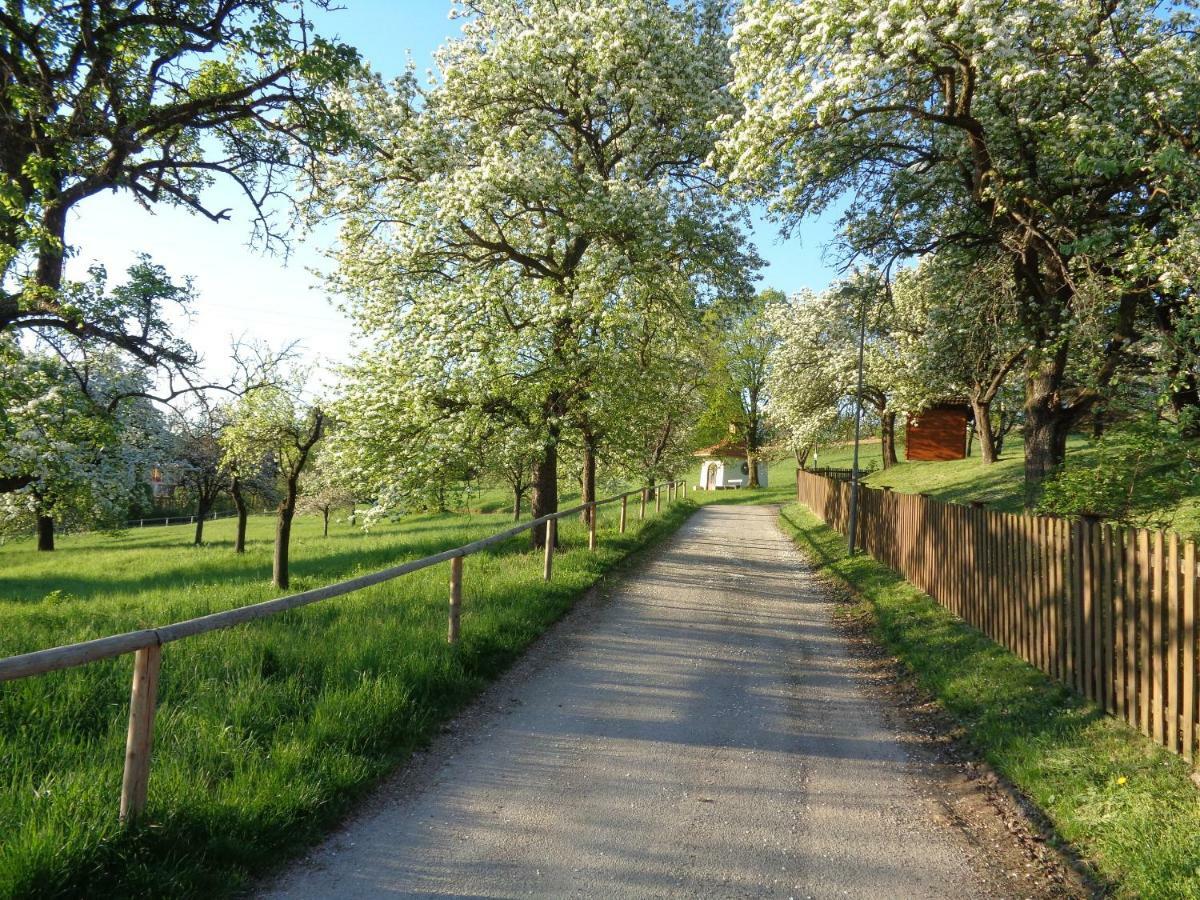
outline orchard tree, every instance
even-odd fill
[[[232,459],[251,460],[268,456],[278,473],[281,496],[278,505],[272,583],[279,588],[289,587],[289,556],[291,529],[301,488],[301,477],[324,430],[325,414],[320,404],[303,400],[302,393],[307,373],[294,372],[243,396],[236,406],[231,423],[222,433],[221,442]]]
[[[101,300],[64,283],[64,266],[71,249],[68,227],[71,212],[83,201],[104,191],[122,191],[147,208],[163,203],[179,206],[219,222],[231,213],[205,198],[212,183],[224,179],[242,192],[253,210],[257,234],[268,244],[278,243],[282,232],[276,216],[295,175],[315,153],[338,147],[349,133],[341,116],[326,103],[326,95],[358,65],[354,50],[312,34],[303,3],[281,4],[266,0],[118,0],[66,4],[55,0],[21,0],[0,8],[0,333],[31,329],[61,333],[123,349],[145,363],[192,367],[196,357],[174,336],[159,302],[146,303],[144,295],[118,294]]]
[[[229,474],[229,493],[235,507],[237,517],[234,548],[235,553],[244,554],[250,502],[255,501],[265,504],[278,502],[278,470],[272,454],[247,445],[233,448],[223,445],[223,463]]]
[[[313,513],[322,515],[324,537],[328,537],[330,515],[334,509],[341,507],[353,508],[357,497],[350,487],[337,464],[336,459],[321,451],[309,464],[302,475],[298,509],[302,513]]]
[[[1006,258],[1017,286],[1024,339],[1026,484],[1033,496],[1043,478],[1063,461],[1067,432],[1100,400],[1161,313],[1163,330],[1175,331],[1189,291],[1163,280],[1197,212],[1197,149],[1200,138],[1200,28],[1190,5],[1163,6],[1156,0],[1054,0],[911,3],[891,0],[745,0],[733,32],[736,68],[733,90],[745,107],[722,120],[729,132],[718,157],[725,168],[757,194],[771,198],[773,210],[790,226],[850,195],[841,233],[849,251],[883,262],[946,248],[989,249]]]
[[[172,461],[170,469],[175,480],[184,489],[195,504],[195,530],[193,543],[198,546],[203,543],[204,524],[221,494],[229,491],[230,475],[221,442],[221,434],[227,423],[225,411],[215,406],[205,398],[201,397],[187,409],[179,411],[175,416]]]
[[[1012,421],[994,423],[992,406],[1028,350],[1019,324],[1020,300],[1009,262],[997,253],[975,254],[949,248],[923,257],[916,266],[904,269],[896,277],[892,293],[896,309],[912,327],[897,332],[901,365],[897,367],[897,380],[907,408],[913,412],[942,397],[965,395],[972,407],[983,464],[995,463],[998,456],[999,430]]]
[[[856,401],[860,329],[865,330],[862,392],[864,408],[870,407],[880,422],[882,466],[887,469],[896,463],[895,440],[897,373],[904,368],[895,334],[897,317],[880,273],[868,269],[836,282],[820,294],[806,290],[771,308],[769,315],[776,342],[771,352],[769,381],[772,419],[788,430],[794,448],[806,454],[820,438],[834,428],[841,412],[852,408]]]
[[[104,398],[133,394],[146,388],[143,371],[123,364],[111,354],[91,360],[89,393],[85,392],[72,371],[57,356],[21,350],[11,338],[0,337],[0,481],[6,489],[0,495],[0,525],[7,533],[36,526],[39,551],[54,550],[55,520],[85,527],[107,527],[121,523],[156,454],[162,429],[160,418],[145,400],[123,402],[110,414],[103,405]]]
[[[761,449],[768,440],[768,424],[765,410],[769,400],[769,371],[772,352],[777,342],[777,335],[769,323],[768,308],[786,301],[782,292],[768,289],[760,293],[754,303],[717,318],[709,363],[710,379],[708,387],[706,416],[717,429],[723,430],[726,425],[735,425],[737,438],[744,446],[749,473],[749,487],[759,487],[757,465]]]
[[[411,72],[388,87],[374,77],[361,83],[347,106],[369,149],[328,164],[322,197],[329,211],[343,217],[335,283],[365,335],[406,359],[405,382],[450,378],[484,388],[479,395],[458,392],[448,405],[470,402],[479,414],[519,423],[534,443],[532,504],[534,517],[554,512],[558,502],[558,450],[566,429],[604,426],[586,408],[595,384],[595,364],[620,331],[652,317],[686,320],[716,291],[746,295],[746,267],[754,262],[742,248],[740,228],[705,161],[714,146],[709,122],[730,111],[728,55],[718,3],[680,4],[659,0],[479,0],[454,5],[464,33],[437,52],[437,77],[424,87]],[[544,541],[544,527],[532,531],[535,546]]]

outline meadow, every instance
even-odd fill
[[[601,510],[599,552],[589,553],[581,522],[562,520],[553,582],[541,581],[541,553],[530,551],[527,534],[465,560],[461,643],[446,644],[448,565],[438,565],[372,588],[246,626],[175,643],[164,648],[147,813],[138,828],[124,830],[116,820],[129,701],[130,656],[0,686],[0,896],[221,896],[243,889],[260,873],[316,840],[361,795],[417,748],[611,568],[670,533],[696,507],[688,501],[667,507],[640,523],[633,502],[627,534],[616,534],[616,505]],[[192,547],[190,526],[133,529],[121,535],[67,535],[54,553],[35,553],[28,541],[0,546],[0,656],[181,620],[278,596],[269,583],[273,518],[252,517],[245,556],[232,553],[233,521],[210,522],[205,546]],[[318,516],[299,518],[293,539],[293,591],[305,590],[454,547],[510,526],[511,511],[464,515],[411,515],[368,531],[337,520],[325,539]]]

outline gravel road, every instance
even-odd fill
[[[712,506],[701,509],[646,563],[569,618],[456,726],[332,838],[266,888],[264,896],[278,898],[433,896],[758,897],[966,898],[1003,895],[1005,879],[937,798],[935,762],[906,748],[898,721],[867,693],[856,662],[832,622],[829,594],[776,526],[776,509],[752,506]]]

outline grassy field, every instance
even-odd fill
[[[248,626],[184,641],[164,647],[149,801],[144,827],[125,833],[116,822],[128,705],[130,656],[0,686],[0,896],[210,896],[227,894],[246,885],[251,876],[315,840],[361,793],[423,742],[581,594],[623,558],[672,531],[695,506],[664,504],[663,514],[639,524],[634,504],[628,534],[616,536],[616,506],[604,508],[600,552],[591,555],[580,523],[563,521],[553,584],[542,584],[540,553],[529,552],[527,535],[464,562],[463,640],[455,649],[445,644],[448,565],[433,567],[376,587]],[[65,536],[54,553],[37,554],[27,542],[0,546],[0,656],[165,623],[270,598],[271,518],[252,518],[247,554],[232,554],[233,521],[221,520],[206,527],[207,545],[192,547],[190,526],[136,529],[119,538],[99,535]],[[293,542],[293,590],[303,590],[453,547],[507,527],[509,513],[413,517],[366,532],[338,522],[323,539],[317,517],[299,518]]]
[[[1069,841],[1115,895],[1125,897],[1200,898],[1200,800],[1187,764],[1086,702],[953,616],[894,573],[865,555],[846,558],[844,538],[824,525],[806,509],[793,503],[783,509],[781,523],[819,568],[848,582],[864,598],[850,614],[871,617],[878,639],[912,671],[919,682],[963,726],[967,740],[984,758],[1046,813],[1061,839]]]

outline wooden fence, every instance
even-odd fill
[[[1195,544],[1170,533],[1097,522],[995,512],[859,485],[858,545],[952,612],[1051,677],[1066,684],[1170,750],[1194,761],[1197,735],[1197,572]],[[797,499],[839,532],[846,533],[851,485],[797,470]]]
[[[853,468],[838,468],[820,467],[804,469],[805,472],[816,475],[820,477],[849,481],[853,478]],[[863,468],[859,467],[860,478],[861,477],[871,474],[875,471],[873,467]]]
[[[673,481],[588,503],[531,520],[466,545],[329,586],[150,629],[116,635],[0,659],[0,682],[40,675],[130,653],[135,654],[125,761],[120,802],[120,819],[131,824],[143,810],[147,796],[158,678],[163,644],[239,625],[359,590],[444,562],[450,562],[448,642],[457,643],[460,633],[463,559],[541,525],[547,526],[542,578],[551,580],[558,519],[587,511],[589,550],[597,549],[597,507],[613,503],[620,503],[619,533],[626,531],[628,497],[640,495],[640,518],[645,519],[648,496],[653,495],[656,510],[661,509],[662,495],[667,493],[668,504],[687,492],[686,482]]]

